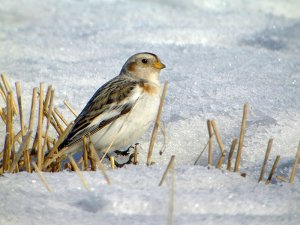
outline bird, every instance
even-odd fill
[[[58,148],[59,151],[66,148],[69,154],[82,150],[84,137],[89,137],[98,152],[113,151],[127,148],[138,141],[141,136],[149,129],[157,114],[161,96],[160,71],[166,67],[161,61],[157,55],[147,52],[143,52],[132,55],[125,63],[118,76],[110,80],[98,89],[75,120],[72,128]]]

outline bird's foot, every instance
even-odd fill
[[[124,159],[123,155],[124,156],[128,156],[129,154],[129,156],[128,160],[122,163],[118,163],[116,159],[115,162],[115,164],[117,168],[121,168],[127,164],[131,164],[135,163],[133,162],[134,157],[134,153],[130,153],[130,150],[135,148],[134,146],[130,146],[127,150],[124,151],[116,150],[113,152],[114,155],[115,153],[118,158],[119,156]],[[107,154],[106,157],[107,158],[109,159],[112,154]],[[139,144],[140,143],[136,143],[135,146]],[[123,159],[122,161],[124,161]]]
[[[115,164],[117,168],[121,168],[128,164],[132,164],[133,163],[134,153],[131,153],[128,160],[127,161],[123,163],[118,163],[115,159]]]

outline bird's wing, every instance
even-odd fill
[[[121,116],[129,113],[134,106],[141,94],[143,89],[144,84],[144,80],[134,80],[130,78],[126,77],[119,76],[108,82],[98,89],[97,91],[89,101],[83,110],[76,119],[74,125],[72,129],[66,138],[59,147],[58,149],[62,149],[64,147],[69,146],[81,141],[82,137],[86,135],[91,135],[102,129],[102,128],[111,123]]]

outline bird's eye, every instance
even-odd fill
[[[142,63],[147,64],[148,62],[148,60],[146,59],[142,59]]]

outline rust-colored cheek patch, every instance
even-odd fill
[[[128,69],[127,67],[128,71],[132,72],[136,71],[136,66],[137,66],[135,62],[132,62],[128,64]]]
[[[144,84],[140,87],[142,87],[144,91],[150,95],[153,95],[157,93],[157,88],[155,86],[148,84]]]

